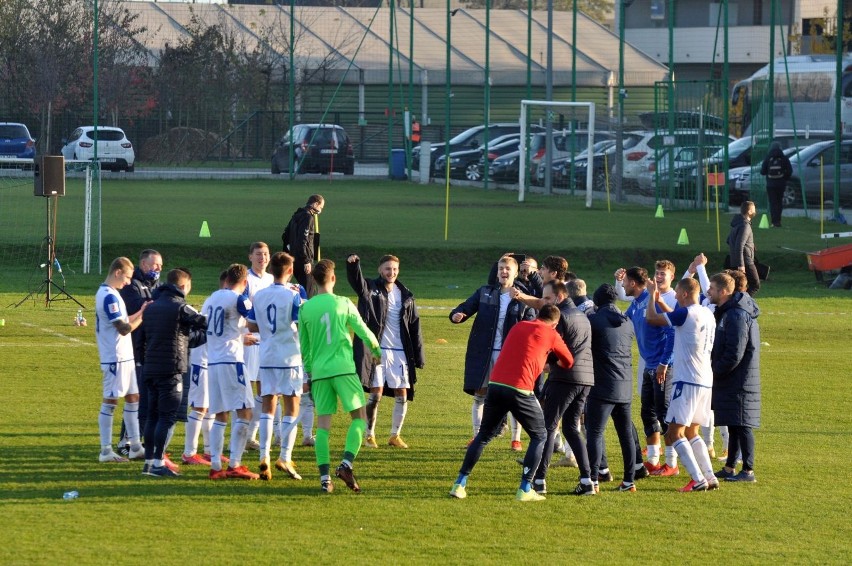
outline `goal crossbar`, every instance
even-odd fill
[[[594,162],[594,140],[595,102],[574,102],[531,100],[521,100],[520,119],[521,150],[519,154],[519,202],[523,202],[525,197],[525,190],[527,167],[527,109],[532,106],[542,106],[547,108],[560,107],[573,107],[588,108],[589,113],[587,130],[588,138],[587,158],[588,162],[586,177],[586,207],[590,208],[592,204],[593,174]]]

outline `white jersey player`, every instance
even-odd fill
[[[297,326],[299,307],[307,297],[303,289],[288,282],[293,272],[293,257],[283,252],[278,252],[272,256],[271,267],[274,284],[257,292],[252,303],[253,307],[247,319],[249,329],[260,333],[260,367],[259,371],[262,399],[262,413],[260,417],[260,479],[271,480],[270,453],[278,395],[283,397],[283,413],[280,431],[281,454],[275,465],[294,479],[301,479],[292,462],[292,450],[296,438],[299,404],[304,381]]]
[[[244,361],[246,373],[253,385],[255,404],[250,425],[249,439],[246,446],[251,449],[258,449],[259,445],[257,441],[258,428],[262,402],[258,381],[259,359],[259,351],[258,344],[260,337],[256,334],[249,333],[247,329],[244,338]],[[258,241],[250,244],[250,252],[248,257],[251,265],[248,269],[246,287],[243,293],[249,300],[253,300],[256,293],[272,284],[273,278],[271,274],[266,272],[270,259],[270,252],[267,243]]]
[[[242,479],[257,479],[258,476],[240,464],[245,447],[254,403],[250,382],[245,374],[241,323],[251,308],[251,302],[242,295],[246,284],[246,267],[239,264],[231,264],[226,273],[226,288],[216,291],[207,300],[207,310],[203,311],[208,318],[207,343],[209,398],[209,412],[217,414],[210,437],[211,451],[211,479],[237,478]],[[238,414],[232,427],[230,447],[230,465],[223,470],[222,454],[224,447],[224,434],[229,414],[232,410]]]
[[[715,335],[715,320],[711,311],[699,304],[699,282],[690,278],[679,281],[675,289],[679,307],[670,313],[657,313],[654,306],[660,299],[653,282],[649,283],[649,292],[653,293],[654,300],[649,302],[645,318],[651,325],[675,327],[674,364],[677,368],[672,386],[672,394],[666,417],[666,444],[674,447],[692,479],[680,492],[704,491],[719,488],[719,483],[714,474],[706,445],[699,433],[699,426],[709,424],[712,386],[713,381],[710,355]]]
[[[114,452],[112,448],[113,417],[119,398],[123,397],[125,401],[123,416],[127,437],[130,444],[130,459],[144,458],[144,450],[141,446],[138,415],[139,395],[136,378],[133,348],[130,333],[140,325],[147,303],[134,315],[128,317],[125,304],[118,291],[131,281],[134,268],[132,262],[127,257],[119,257],[110,264],[108,277],[98,290],[95,299],[95,330],[103,378],[103,398],[98,419],[101,448],[99,462],[123,462],[127,460]]]

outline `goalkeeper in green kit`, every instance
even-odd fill
[[[301,306],[299,316],[299,336],[304,370],[307,376],[318,419],[315,450],[323,492],[330,493],[333,489],[330,473],[329,431],[333,414],[337,412],[339,399],[345,411],[349,412],[352,419],[346,438],[343,460],[334,473],[353,491],[359,492],[360,488],[352,470],[352,464],[361,446],[366,428],[365,396],[355,367],[350,330],[355,332],[370,349],[377,364],[381,358],[381,350],[377,339],[365,324],[351,300],[332,294],[336,280],[333,261],[321,260],[313,269],[312,274],[319,292]]]

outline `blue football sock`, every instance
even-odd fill
[[[531,484],[529,481],[525,480],[521,480],[520,487],[520,489],[524,492],[529,492],[531,489]]]
[[[466,487],[466,486],[468,475],[462,474],[460,474],[457,479],[455,483],[460,485],[464,487]]]

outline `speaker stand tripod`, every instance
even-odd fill
[[[61,275],[61,269],[56,257],[55,242],[56,204],[57,195],[45,196],[46,208],[46,228],[47,234],[43,241],[47,243],[47,256],[45,266],[47,270],[45,278],[40,284],[38,288],[32,291],[13,306],[18,307],[28,300],[42,294],[45,294],[45,307],[49,308],[52,302],[71,300],[84,309],[84,305],[65,290],[64,276],[62,286],[53,280],[53,273],[55,264]]]

